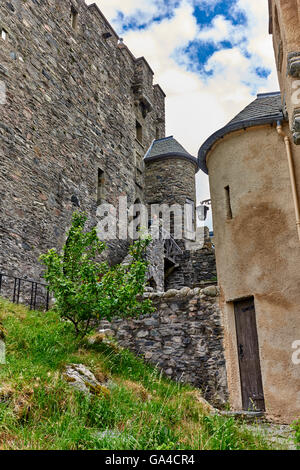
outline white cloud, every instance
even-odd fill
[[[224,125],[254,99],[252,91],[275,91],[278,87],[271,38],[268,34],[268,7],[266,1],[256,0],[238,0],[234,12],[243,12],[247,19],[247,26],[235,25],[222,15],[215,17],[211,24],[200,28],[193,14],[193,7],[197,4],[210,8],[221,0],[182,0],[175,9],[173,0],[168,2],[168,7],[172,6],[173,16],[152,23],[150,19],[165,11],[164,0],[102,0],[97,2],[105,15],[111,20],[118,18],[114,25],[121,33],[122,27],[117,11],[121,11],[126,15],[132,15],[139,20],[146,18],[150,22],[147,28],[139,30],[131,30],[122,34],[125,42],[136,56],[145,56],[155,72],[155,81],[159,83],[167,94],[167,134],[173,134],[192,154],[197,155],[200,146],[209,135]],[[215,43],[218,49],[208,60],[203,71],[199,70],[197,59],[186,54],[185,47],[196,41]],[[208,179],[201,171],[198,177],[198,198],[205,199],[209,194]],[[258,67],[270,69],[271,73],[268,78],[259,77],[254,70]],[[233,47],[227,50],[221,43],[229,39]]]
[[[277,91],[278,86],[274,55],[271,36],[268,33],[268,2],[259,0],[255,0],[250,2],[247,0],[238,0],[237,4],[237,8],[244,12],[247,16],[249,25],[247,33],[248,41],[248,46],[247,48],[249,53],[258,58],[264,66],[272,70],[272,75],[270,78],[269,85],[273,86]]]
[[[96,3],[110,21],[114,22],[116,26],[119,26],[119,30],[122,31],[122,21],[117,17],[117,13],[122,13],[125,17],[130,17],[134,16],[135,21],[139,24],[147,22],[159,14],[164,15],[174,7],[177,1],[178,0],[168,0],[167,2],[164,0],[96,0],[87,0],[86,4]]]
[[[202,28],[197,38],[204,41],[212,42],[216,44],[230,39],[231,43],[235,44],[242,40],[245,36],[246,32],[244,27],[240,26],[234,26],[232,22],[228,20],[222,15],[218,15],[213,19],[212,24],[206,27]]]
[[[139,0],[137,3],[137,0],[122,0],[122,2],[119,0],[98,1],[98,0],[94,1],[93,0],[85,2],[89,4],[94,3],[98,4],[99,7],[111,21],[115,16],[117,11],[120,11],[124,13],[124,15],[130,15],[134,13],[138,9],[149,12],[154,11],[155,6],[153,1],[149,0]]]

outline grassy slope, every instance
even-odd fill
[[[231,419],[208,415],[197,399],[197,391],[190,387],[177,384],[164,378],[155,370],[126,350],[117,351],[114,347],[103,344],[90,346],[74,337],[72,326],[60,320],[55,313],[40,314],[12,304],[0,299],[0,319],[7,331],[7,365],[0,365],[0,449],[147,449],[155,450],[172,449],[262,449],[267,447],[260,437],[244,431]],[[114,383],[109,397],[86,396],[73,390],[62,378],[62,369],[68,363],[84,363],[99,377],[107,375]],[[113,430],[113,433],[103,434],[105,430]]]

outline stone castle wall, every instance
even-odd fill
[[[170,290],[162,294],[152,293],[148,294],[156,309],[155,313],[138,319],[122,320],[117,320],[111,323],[105,321],[101,323],[100,330],[110,328],[114,334],[119,344],[141,355],[152,364],[158,366],[170,378],[192,384],[202,390],[204,397],[220,407],[227,399],[227,387],[226,370],[223,349],[223,331],[218,303],[218,287],[212,286],[202,289],[190,289],[186,287],[181,290]]]
[[[162,204],[162,202],[170,205],[175,204],[179,204],[182,206],[187,203],[187,198],[193,201],[196,201],[195,182],[195,176],[196,168],[194,164],[190,161],[178,158],[168,158],[155,161],[151,161],[146,164],[145,176],[146,180],[146,199],[148,204]]]
[[[156,135],[163,137],[165,121],[164,94],[158,85],[153,85],[153,72],[144,58],[135,59],[97,8],[93,6],[88,7],[83,0],[12,0],[0,3],[0,28],[6,31],[6,40],[0,38],[0,80],[5,83],[7,91],[7,103],[1,107],[0,128],[0,271],[29,277],[38,280],[42,271],[37,258],[49,248],[62,246],[73,210],[80,208],[87,212],[92,226],[96,222],[98,170],[102,170],[101,198],[115,205],[119,195],[128,196],[128,203],[132,204],[137,198],[144,201],[143,155]],[[119,262],[126,254],[126,242],[113,245],[110,255],[111,262]],[[76,30],[72,28],[70,16],[72,5],[78,13]],[[142,137],[137,138],[137,121],[142,127]]]
[[[165,281],[165,289],[180,289],[186,286],[189,286],[193,288],[209,283],[217,283],[216,261],[215,256],[215,250],[204,248],[195,252],[191,251],[184,251],[183,253],[176,256],[175,261],[178,266],[167,278]]]

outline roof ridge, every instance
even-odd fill
[[[271,92],[259,93],[257,94],[257,98],[270,97],[274,96],[281,95],[281,92],[279,91],[275,91],[277,92]]]
[[[162,141],[167,140],[175,137],[172,135],[170,136],[158,139],[154,139],[153,143]]]

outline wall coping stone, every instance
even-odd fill
[[[161,299],[163,298],[168,299],[182,297],[180,298],[189,297],[193,297],[197,296],[201,298],[208,297],[218,297],[220,293],[219,287],[214,285],[203,288],[195,288],[183,287],[181,290],[171,289],[165,292],[145,292],[143,296],[144,298],[148,298],[152,300],[157,299]]]

